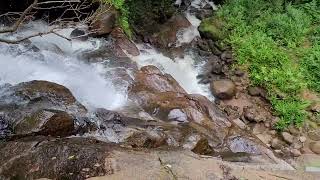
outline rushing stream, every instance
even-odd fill
[[[44,80],[54,82],[63,85],[71,90],[75,97],[88,108],[97,108],[102,107],[108,109],[115,109],[125,105],[127,98],[126,90],[116,88],[111,81],[111,77],[106,77],[105,74],[108,68],[100,63],[93,63],[89,64],[84,62],[77,55],[83,51],[96,49],[103,45],[104,41],[99,39],[91,38],[87,41],[82,41],[72,40],[71,42],[61,37],[54,34],[44,35],[45,36],[30,38],[31,44],[35,46],[38,50],[32,50],[29,46],[0,44],[0,84],[8,83],[13,84],[34,80]],[[145,48],[147,45],[137,45],[141,52],[141,55],[132,58],[140,67],[146,65],[155,65],[164,72],[171,74],[188,93],[195,93],[204,95],[212,99],[207,86],[198,84],[196,77],[201,68],[202,63],[196,63],[192,53],[186,54],[183,59],[171,59],[158,52],[153,47]],[[178,39],[177,46],[190,42],[199,35],[197,28],[201,21],[187,11],[186,16],[192,25],[190,28],[181,30],[177,35]],[[34,22],[29,24],[19,32],[9,38],[13,38],[39,32],[43,32],[51,28],[41,22]],[[68,38],[73,29],[63,29],[57,33]],[[203,6],[202,1],[193,1],[192,6]]]

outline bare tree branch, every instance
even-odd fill
[[[20,17],[11,28],[6,29],[2,30],[0,30],[0,33],[4,33],[13,32],[17,30],[20,25],[24,20],[27,14],[37,5],[38,1],[39,0],[34,0],[34,2],[24,11]]]
[[[53,26],[61,28],[65,27],[66,24],[69,27],[76,27],[75,21],[81,24],[88,24],[92,21],[94,16],[104,12],[83,12],[82,10],[86,9],[93,4],[93,0],[86,0],[82,1],[78,0],[54,0],[50,1],[38,2],[38,0],[34,0],[32,4],[26,8],[23,12],[8,12],[4,14],[0,15],[0,17],[7,16],[5,17],[11,18],[11,16],[14,18],[18,17],[14,24],[10,27],[2,29],[0,29],[0,34],[12,33],[16,32],[23,22],[24,23],[30,17],[34,15],[38,10],[47,10],[60,8],[65,10],[61,13],[57,19],[50,23],[48,23],[49,27]],[[95,33],[96,32],[89,32],[84,35],[77,37],[69,38],[64,36],[54,31],[58,28],[53,28],[44,32],[39,32],[19,39],[10,39],[0,38],[0,42],[12,44],[16,44],[26,40],[37,36],[41,36],[52,33],[60,37],[70,41],[74,38],[78,38],[84,36]],[[66,13],[70,12],[71,11],[76,15],[73,17],[68,18],[64,17]]]

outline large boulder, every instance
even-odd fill
[[[93,31],[95,35],[102,36],[100,35],[105,35],[111,33],[115,26],[116,26],[116,22],[119,16],[119,14],[118,12],[113,6],[109,5],[101,5],[99,9],[96,12],[93,17],[93,19],[91,23],[91,31]]]
[[[0,109],[3,125],[4,131],[12,130],[12,133],[17,135],[38,133],[55,136],[66,136],[71,135],[74,131],[74,123],[75,117],[80,117],[85,116],[87,112],[86,108],[77,101],[69,90],[63,86],[55,83],[44,81],[31,81],[29,82],[21,83],[11,87],[10,85],[0,88],[1,93],[0,102]]]
[[[156,46],[164,48],[173,47],[176,43],[178,39],[177,37],[177,33],[181,30],[187,28],[191,26],[191,24],[185,16],[181,15],[176,15],[171,18],[164,24],[161,27],[160,31],[153,34],[150,40],[152,44],[156,45]]]
[[[131,87],[129,93],[129,98],[138,103],[143,109],[154,117],[162,121],[167,123],[187,126],[195,134],[197,141],[191,144],[189,143],[182,145],[188,147],[195,152],[202,154],[218,153],[222,152],[253,154],[260,156],[262,160],[266,158],[266,153],[270,153],[270,150],[263,145],[260,140],[246,132],[244,132],[231,121],[227,119],[226,115],[220,111],[218,107],[204,96],[187,94],[173,78],[162,73],[155,66],[146,66],[136,73],[134,84]],[[214,149],[214,153],[210,151],[210,147]],[[192,134],[187,134],[187,138],[189,136]],[[224,145],[220,146],[222,142]]]
[[[211,86],[211,90],[214,96],[218,98],[223,100],[228,99],[229,99],[233,98],[236,92],[236,87],[234,83],[230,80],[218,80],[216,81],[212,81]]]
[[[125,34],[121,28],[114,28],[111,33],[111,37],[115,40],[114,45],[116,52],[119,56],[126,56],[126,52],[127,53],[133,56],[137,56],[140,54],[139,50],[136,46],[135,43],[130,40]]]

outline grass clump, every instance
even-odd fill
[[[301,125],[307,117],[306,108],[310,104],[300,97],[300,92],[308,87],[320,93],[320,47],[319,42],[320,34],[319,23],[320,17],[319,0],[313,0],[307,3],[302,2],[293,4],[284,0],[272,0],[268,1],[262,0],[227,0],[226,4],[223,5],[218,12],[217,16],[226,22],[226,26],[225,31],[229,33],[228,41],[232,46],[238,63],[242,66],[247,67],[253,84],[265,87],[268,90],[270,101],[276,114],[281,118],[276,127],[280,130],[282,130],[292,124]],[[311,47],[305,45],[311,43]]]

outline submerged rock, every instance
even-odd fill
[[[76,39],[83,41],[89,40],[88,39],[88,35],[85,34],[87,33],[83,30],[79,29],[75,29],[71,32],[70,36],[71,38]]]

